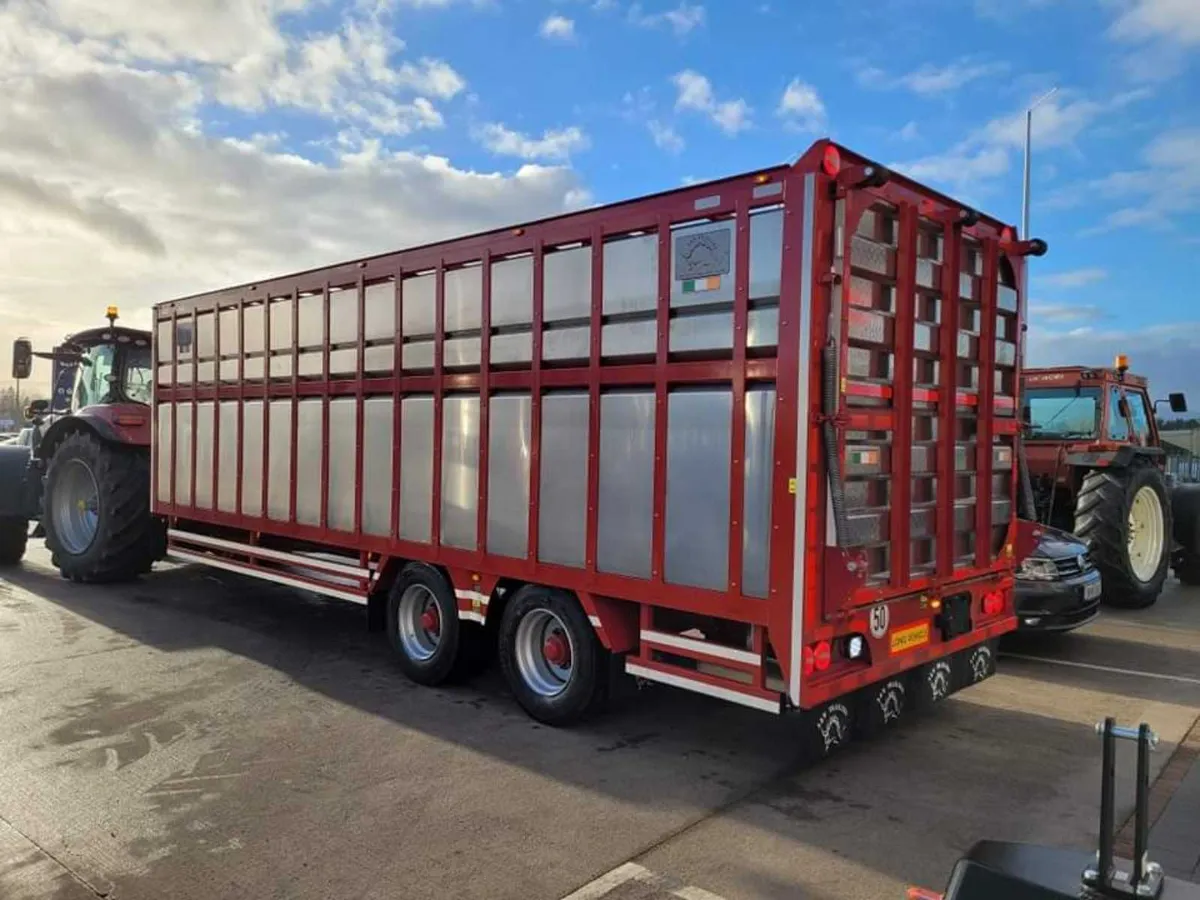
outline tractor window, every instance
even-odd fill
[[[1150,432],[1149,417],[1147,409],[1147,400],[1145,395],[1139,392],[1133,392],[1127,391],[1127,398],[1136,434],[1144,444],[1148,444],[1150,440]]]
[[[122,383],[122,387],[127,400],[147,404],[151,403],[151,370],[150,347],[136,347],[125,350]]]
[[[1130,440],[1129,422],[1122,413],[1120,407],[1121,392],[1114,388],[1109,390],[1108,436],[1111,440],[1125,442]],[[1130,396],[1130,408],[1134,406],[1134,398]]]
[[[1030,426],[1030,438],[1034,440],[1065,439],[1078,439],[1094,437],[1097,433],[1099,413],[1099,390],[1092,388],[1037,388],[1024,391],[1024,400]]]
[[[113,371],[114,353],[110,345],[100,344],[88,349],[78,370],[73,408],[78,409],[95,404],[110,402],[111,388],[110,377]]]

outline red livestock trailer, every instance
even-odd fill
[[[768,711],[808,710],[822,751],[847,740],[855,720],[868,730],[993,672],[995,640],[1016,626],[1011,596],[1017,546],[1015,441],[1023,258],[1046,245],[824,140],[796,163],[532,223],[163,303],[155,308],[153,513],[166,519],[172,556],[369,605],[409,677],[428,685],[445,680],[492,640],[516,698],[532,716],[555,724],[580,717],[604,698],[612,660],[633,675]]]

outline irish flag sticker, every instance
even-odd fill
[[[721,285],[721,276],[711,276],[705,278],[685,280],[682,283],[682,289],[684,294],[714,291],[719,289]]]

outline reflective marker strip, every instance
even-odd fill
[[[777,714],[781,713],[781,705],[780,701],[745,694],[737,691],[649,668],[627,661],[624,666],[627,674],[717,698],[759,710]]]
[[[366,596],[289,577],[284,575],[230,562],[219,558],[172,548],[168,555],[179,560],[201,564],[308,591],[365,605],[368,602]]]

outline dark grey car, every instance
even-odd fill
[[[1087,546],[1074,536],[1058,529],[1044,526],[1042,537],[1034,551],[1018,569],[1016,583],[1016,602],[1020,632],[1063,632],[1077,628],[1093,620],[1099,613],[1102,591],[1100,574],[1090,559]]]

